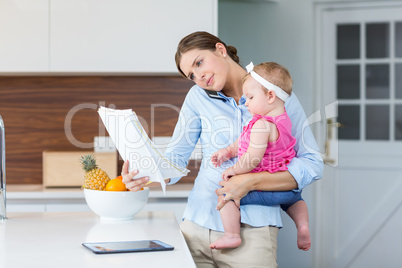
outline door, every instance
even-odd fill
[[[317,66],[321,106],[335,107],[334,115],[326,121],[327,137],[326,148],[327,156],[323,179],[317,183],[317,193],[318,201],[315,261],[315,267],[402,267],[402,258],[400,242],[402,238],[402,1],[375,1],[368,3],[325,5],[317,9],[316,17],[320,22],[317,31],[317,41],[318,57]]]

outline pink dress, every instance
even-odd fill
[[[239,159],[245,152],[246,154],[250,141],[251,130],[256,121],[262,118],[267,121],[274,123],[278,130],[279,136],[276,142],[269,142],[265,153],[259,165],[253,170],[251,172],[269,171],[270,173],[274,173],[278,171],[287,171],[287,166],[295,155],[294,147],[296,140],[291,134],[291,121],[286,111],[282,114],[274,117],[268,116],[255,115],[251,120],[247,126],[245,126],[239,140],[239,150],[238,155]]]

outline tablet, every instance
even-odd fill
[[[82,245],[86,247],[92,251],[97,254],[123,253],[134,252],[162,251],[173,250],[174,247],[158,240],[144,240],[140,241],[130,241],[108,242],[82,243]]]

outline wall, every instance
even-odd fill
[[[42,184],[42,150],[63,150],[72,151],[89,150],[81,146],[86,144],[92,147],[94,136],[103,136],[107,134],[97,113],[97,105],[114,106],[119,109],[135,109],[149,135],[162,136],[171,136],[178,117],[178,112],[171,108],[155,108],[154,126],[151,119],[151,104],[168,104],[179,109],[192,82],[178,76],[111,76],[39,77],[35,77],[0,77],[0,113],[4,119],[6,136],[7,184]],[[65,122],[71,118],[71,129],[69,124],[65,128]]]
[[[315,59],[314,38],[314,6],[319,3],[338,2],[377,2],[381,0],[364,1],[348,0],[296,0],[258,1],[220,0],[219,4],[218,29],[219,36],[226,44],[235,46],[238,50],[243,66],[252,61],[256,64],[265,61],[276,61],[289,69],[294,81],[294,90],[301,102],[307,114],[310,115],[318,109],[317,104],[314,99],[314,63]]]
[[[258,63],[265,61],[275,61],[287,67],[291,73],[294,81],[294,90],[306,110],[307,114],[311,114],[313,107],[313,65],[314,61],[313,48],[313,6],[312,1],[308,0],[299,1],[295,0],[281,0],[277,2],[252,2],[220,1],[219,10],[219,35],[226,43],[237,47],[243,64],[246,65],[251,61]]]

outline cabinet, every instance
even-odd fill
[[[217,35],[217,0],[147,0],[37,0],[1,0],[0,5],[0,72],[22,72],[123,73],[177,73],[174,56],[178,42],[186,35],[195,31],[207,31]]]
[[[0,72],[46,72],[50,69],[48,67],[49,61],[49,20],[48,16],[49,10],[49,0],[4,0],[0,2]]]
[[[203,30],[213,33],[217,32],[217,0],[151,0],[147,1],[139,0],[51,0],[50,37],[50,46],[51,70],[57,72],[135,72],[144,73],[153,72],[160,73],[171,72],[178,73],[174,61],[174,56],[178,42],[186,35],[194,31]]]

